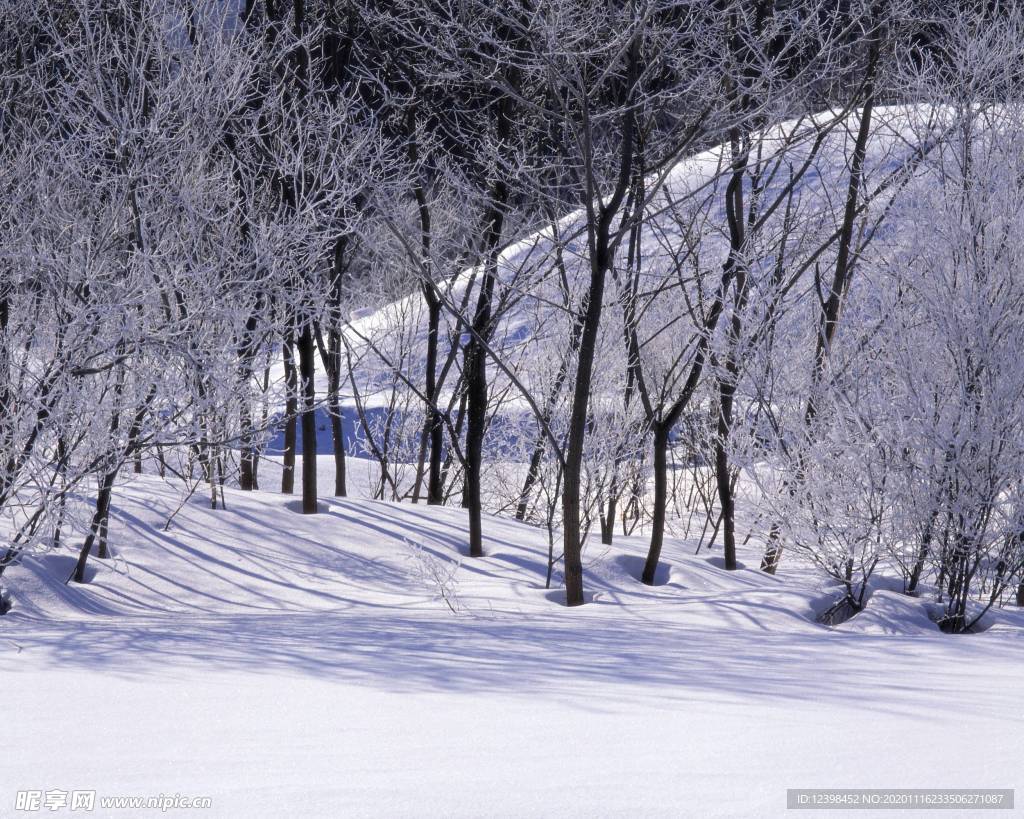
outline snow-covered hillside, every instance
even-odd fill
[[[497,257],[496,322],[490,346],[532,387],[549,375],[552,347],[562,352],[589,273],[585,212],[577,210],[526,236],[510,241]],[[665,316],[685,316],[687,298],[694,298],[681,289],[663,288],[685,247],[685,232],[701,242],[701,267],[719,269],[729,253],[723,190],[728,183],[729,145],[719,145],[681,159],[667,173],[652,175],[649,182],[659,193],[649,202],[641,228],[642,269],[638,274],[640,292],[664,290],[643,324],[656,328],[665,350],[686,342],[696,329],[685,321],[674,323]],[[834,231],[840,222],[850,154],[856,134],[857,113],[835,111],[789,120],[754,134],[754,154],[765,180],[759,195],[767,201],[780,193],[805,161],[809,165],[797,179],[791,217],[801,219],[807,245]],[[427,342],[427,304],[419,288],[409,284],[409,294],[379,306],[359,306],[353,309],[343,332],[355,355],[362,402],[373,409],[387,407],[392,391],[408,392],[404,379],[396,379],[390,365],[399,365],[405,377],[422,389],[422,362],[415,356],[406,362],[402,351],[423,351]],[[943,128],[946,116],[935,106],[877,106],[867,145],[865,187],[873,208],[881,210],[887,202],[888,177]],[[459,271],[440,271],[448,276],[435,282],[442,303],[441,360],[452,342],[464,344],[470,338],[460,323],[472,316],[482,274],[478,266]],[[618,293],[609,287],[603,349],[618,355],[621,331],[615,312]],[[356,400],[349,385],[342,384],[342,404],[351,414]],[[503,403],[508,408],[528,409],[515,393]],[[326,397],[326,375],[318,373],[317,392]],[[492,377],[502,381],[503,372],[491,362]],[[280,363],[271,371],[278,382],[284,378]],[[781,225],[785,209],[780,209],[771,225]],[[791,246],[789,253],[800,260],[802,250]],[[656,357],[662,353],[644,350],[644,354]],[[353,423],[345,434],[355,437]]]
[[[593,543],[586,558],[592,604],[571,611],[544,584],[546,542],[541,531],[503,518],[488,521],[488,555],[478,560],[464,556],[465,513],[460,509],[325,499],[323,515],[303,516],[279,494],[227,492],[227,510],[209,510],[204,498],[192,498],[163,531],[180,498],[158,479],[143,476],[123,488],[111,527],[114,559],[92,563],[96,573],[87,585],[62,584],[72,566],[66,555],[29,559],[9,572],[17,606],[0,623],[0,667],[11,706],[5,710],[3,727],[5,800],[14,788],[96,790],[99,796],[175,794],[212,797],[210,816],[773,816],[785,813],[786,787],[1010,787],[1019,780],[1024,716],[1019,690],[1024,659],[1024,615],[1000,612],[985,633],[951,639],[934,628],[919,601],[878,590],[865,611],[835,630],[816,624],[813,616],[837,594],[793,560],[773,578],[756,570],[759,548],[740,552],[748,568],[727,574],[715,553],[692,554],[692,543],[669,542],[660,586],[644,587],[637,579],[646,543],[626,538],[609,549]]]

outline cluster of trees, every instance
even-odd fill
[[[913,0],[543,0],[336,0],[247,0],[239,5],[198,0],[3,0],[0,16],[0,507],[6,539],[0,573],[26,552],[79,536],[78,582],[92,553],[105,557],[110,507],[119,475],[151,469],[223,505],[225,483],[257,490],[269,439],[283,432],[282,492],[301,491],[303,512],[317,512],[317,425],[330,425],[337,496],[346,494],[352,453],[369,460],[373,493],[396,500],[466,506],[470,554],[484,554],[487,512],[507,513],[548,527],[550,576],[560,570],[570,606],[584,602],[582,549],[592,528],[609,544],[618,530],[650,537],[644,582],[654,583],[664,537],[702,526],[701,541],[720,539],[729,570],[744,534],[767,544],[762,569],[774,572],[787,548],[801,550],[847,589],[840,606],[858,611],[877,567],[897,567],[909,593],[936,593],[949,630],[972,629],[980,607],[1024,600],[1024,420],[1019,349],[1024,286],[1015,281],[1024,185],[1024,113],[1018,93],[1024,26],[1017,9],[990,3],[937,9]]]

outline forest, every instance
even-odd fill
[[[220,816],[776,815],[795,786],[997,786],[1019,777],[1024,548],[1024,6],[997,0],[0,0],[0,655],[5,808],[100,806],[215,809]]]
[[[129,474],[152,470],[217,505],[225,486],[270,489],[259,465],[276,452],[283,465],[277,490],[301,494],[303,512],[316,514],[318,494],[347,495],[353,457],[370,461],[361,493],[392,501],[465,506],[469,555],[484,554],[487,512],[546,526],[569,606],[584,602],[583,548],[591,529],[608,545],[619,531],[649,538],[643,581],[653,582],[665,534],[701,526],[735,569],[737,540],[763,542],[766,573],[797,551],[846,588],[835,615],[857,612],[874,571],[897,571],[910,595],[927,586],[943,605],[942,626],[952,632],[972,629],[981,607],[1024,603],[1024,438],[1020,256],[1022,110],[1018,96],[1024,21],[1015,5],[781,1],[329,2],[206,3],[135,0],[7,2],[0,20],[0,511],[8,540],[0,571],[30,553],[73,545],[80,556],[71,582],[82,582],[89,556],[106,557],[108,516]],[[317,485],[317,457],[333,459],[333,485]]]

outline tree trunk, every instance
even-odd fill
[[[526,476],[520,495],[520,499],[516,513],[516,520],[525,520],[529,505],[530,495],[533,487],[540,475],[540,468],[546,447],[544,433],[539,433],[532,452]]]
[[[302,447],[302,514],[313,514],[317,512],[317,434],[315,412],[315,347],[312,322],[308,319],[304,325],[298,341],[298,348],[301,383],[302,406],[301,419]]]
[[[564,571],[566,591],[566,605],[575,606],[584,604],[582,572],[582,552],[580,518],[580,476],[578,468],[566,468],[563,484],[563,537]]]
[[[346,265],[345,256],[348,240],[345,235],[337,239],[334,249],[331,316],[331,326],[328,332],[327,359],[324,363],[328,378],[328,408],[331,426],[333,452],[335,464],[334,496],[343,497],[347,496],[346,477],[346,460],[343,415],[340,400],[340,393],[342,358],[341,324],[342,318],[342,282]]]
[[[504,224],[504,214],[509,192],[505,182],[499,178],[492,187],[488,212],[484,221],[483,247],[485,256],[484,272],[472,325],[472,334],[466,348],[464,363],[466,370],[467,424],[464,504],[469,513],[470,556],[482,556],[481,485],[483,439],[485,432],[488,394],[485,341],[489,340],[491,334],[493,293],[497,278],[498,251]],[[510,98],[502,96],[498,104],[496,128],[499,143],[508,138],[511,128]]]
[[[743,180],[747,170],[749,154],[749,137],[735,128],[731,135],[732,174],[726,195],[726,208],[729,227],[735,296],[729,328],[725,372],[718,377],[719,395],[717,432],[715,446],[716,480],[721,510],[725,569],[732,571],[737,568],[735,535],[735,508],[734,489],[728,457],[728,445],[733,419],[734,396],[739,376],[738,349],[742,328],[742,313],[747,299],[746,243],[746,221],[748,217],[745,203]]]
[[[438,393],[437,377],[436,373],[438,340],[440,317],[440,305],[432,292],[428,302],[429,308],[429,321],[426,366],[426,382],[427,398],[429,403],[428,412],[429,451],[427,501],[429,505],[439,505],[443,502],[441,472],[443,441],[443,418],[437,407]]]
[[[347,496],[346,479],[346,461],[344,431],[344,416],[340,400],[341,358],[341,343],[340,330],[333,326],[328,332],[328,345],[324,357],[324,363],[328,378],[328,393],[327,398],[332,440],[332,448],[335,467],[334,494],[337,498]]]
[[[481,494],[482,452],[486,421],[487,395],[486,359],[484,350],[475,335],[467,345],[465,357],[467,392],[467,418],[464,504],[469,513],[469,544],[471,556],[483,556]],[[481,291],[473,325],[476,334],[485,335],[491,320],[490,306],[494,277],[489,265],[481,283]]]
[[[771,575],[775,575],[780,561],[783,550],[779,526],[776,524],[771,527],[769,532],[768,541],[762,561],[761,566],[761,571]]]
[[[292,494],[294,490],[294,475],[296,455],[296,431],[298,379],[294,361],[293,349],[294,345],[293,341],[290,337],[284,341],[283,350],[283,358],[287,396],[286,396],[283,465],[281,492],[287,494]]]
[[[85,571],[90,552],[101,526],[102,521],[106,518],[109,512],[109,506],[112,487],[117,474],[115,470],[106,474],[103,479],[100,490],[97,495],[96,507],[88,533],[78,558],[72,579],[78,583],[85,583]]]
[[[110,499],[108,498],[104,505],[105,511],[99,526],[97,550],[97,557],[101,559],[109,559],[108,542],[109,514]]]
[[[934,524],[938,513],[938,508],[931,515],[928,526],[923,534],[921,543],[906,589],[907,594],[914,594],[922,576],[925,564],[930,548]]]
[[[335,377],[332,372],[330,390],[328,399],[332,438],[332,443],[335,466],[334,495],[339,498],[347,496],[346,477],[346,459],[344,433],[343,412],[340,402],[339,393],[340,384],[335,381]],[[333,340],[329,343],[334,344]]]
[[[584,604],[582,568],[582,536],[580,516],[580,495],[583,454],[588,422],[588,410],[598,332],[602,313],[605,278],[611,262],[608,239],[609,214],[603,214],[598,229],[582,331],[580,341],[577,370],[570,412],[566,447],[562,501],[563,511],[563,555],[567,606],[575,606]]]
[[[256,457],[253,445],[252,427],[249,407],[243,395],[243,405],[240,410],[241,444],[239,482],[239,488],[243,491],[251,491],[255,489],[255,465]]]
[[[653,452],[654,490],[651,537],[648,555],[641,580],[648,585],[653,586],[663,545],[667,506],[668,484],[667,464],[668,428],[664,423],[656,423],[653,428]]]
[[[614,529],[617,511],[617,501],[618,499],[617,490],[614,486],[608,496],[608,505],[603,516],[602,515],[600,520],[601,536],[601,541],[603,545],[613,545]]]
[[[716,479],[721,511],[725,568],[734,571],[737,567],[735,535],[734,498],[726,445],[731,417],[731,397],[727,400],[725,392],[732,387],[722,382],[718,432],[715,445]]]
[[[432,217],[424,185],[418,180],[413,189],[420,225],[420,249],[423,268],[421,275],[426,279],[421,283],[421,290],[428,309],[427,342],[425,361],[425,396],[427,404],[427,412],[421,439],[424,445],[429,445],[427,500],[428,505],[439,505],[443,503],[442,490],[442,472],[443,420],[437,406],[438,398],[437,369],[439,333],[441,310],[441,304],[434,290],[432,249]],[[406,123],[410,161],[415,168],[419,161],[419,148],[417,138],[417,111],[415,105],[408,110]],[[425,452],[421,450],[412,502],[418,502],[422,482]]]
[[[426,411],[423,428],[420,435],[420,449],[412,498],[413,504],[419,501],[424,474],[427,474],[427,505],[439,505],[443,503],[442,489],[443,416],[438,408],[439,390],[437,380],[438,344],[441,306],[431,286],[425,285],[421,288],[428,309],[427,326],[427,345],[425,359],[425,384],[424,395],[426,403]]]
[[[261,430],[266,430],[268,425],[269,415],[269,403],[267,399],[270,383],[270,367],[268,363],[264,370],[262,384],[262,394],[263,394],[261,411],[260,426]],[[254,447],[253,453],[252,470],[253,489],[260,490],[259,477],[260,455],[261,451],[259,447]]]
[[[565,453],[563,495],[563,553],[567,606],[584,604],[582,566],[582,534],[580,522],[580,487],[585,438],[587,433],[590,395],[598,334],[602,313],[606,278],[614,260],[614,247],[610,238],[611,222],[617,217],[632,180],[636,147],[634,114],[627,105],[622,118],[623,130],[619,147],[619,174],[615,189],[595,214],[592,204],[588,203],[588,227],[590,251],[590,282],[586,294],[576,375],[572,395]],[[640,38],[635,35],[630,45],[627,68],[627,81],[623,86],[627,98],[633,93],[640,60]],[[643,202],[635,204],[642,215]]]
[[[8,426],[13,415],[11,404],[11,389],[10,354],[7,343],[2,343],[0,347],[0,445],[6,445],[9,433]],[[7,290],[8,286],[5,282],[0,285],[3,291],[0,295],[0,338],[6,338],[10,312]],[[9,281],[14,281],[13,276]]]

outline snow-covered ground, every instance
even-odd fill
[[[592,542],[585,555],[590,605],[566,610],[560,589],[545,590],[546,533],[509,520],[486,520],[487,557],[463,557],[466,524],[463,510],[324,498],[322,515],[302,516],[293,501],[271,492],[227,491],[228,510],[212,510],[196,495],[163,531],[180,498],[156,478],[143,477],[120,489],[111,534],[115,559],[91,562],[96,572],[87,586],[63,585],[74,559],[70,552],[27,561],[7,574],[16,606],[0,623],[0,667],[5,691],[0,816],[12,815],[18,790],[95,790],[99,796],[211,796],[206,816],[772,816],[786,813],[786,788],[1024,788],[1024,615],[1001,612],[985,633],[955,637],[938,633],[917,601],[877,591],[865,612],[833,630],[814,623],[814,614],[833,593],[810,571],[789,559],[775,579],[756,571],[760,546],[740,551],[747,568],[727,574],[712,553],[695,556],[691,544],[668,542],[661,585],[649,588],[637,582],[644,541],[620,538],[611,549]],[[152,815],[160,811],[99,808],[92,815]]]

